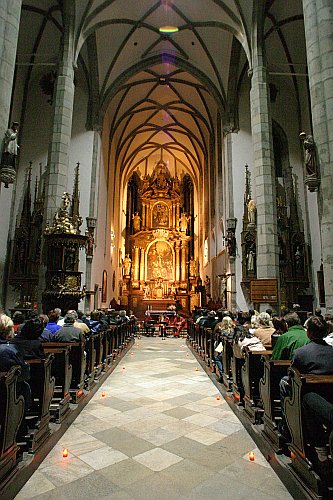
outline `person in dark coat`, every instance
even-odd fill
[[[310,341],[309,343],[295,350],[292,360],[291,366],[296,369],[302,374],[329,375],[333,375],[333,347],[323,341],[327,334],[327,325],[325,321],[318,316],[312,316],[307,323],[307,335]],[[332,463],[328,457],[328,449],[321,442],[319,446],[314,446],[318,456],[317,470],[318,474],[325,480],[328,478],[333,478],[333,470]],[[280,384],[280,389],[282,410],[284,410],[284,401],[285,397],[291,396],[291,384],[288,376],[281,379]],[[324,384],[322,388],[316,392],[329,404],[333,404],[333,396],[331,388],[326,388]],[[286,422],[283,414],[281,427],[282,433],[288,438],[288,432],[286,432]],[[311,424],[312,432],[314,428]]]
[[[18,366],[21,368],[21,372],[17,379],[16,390],[17,395],[23,395],[25,402],[25,412],[31,407],[31,392],[29,384],[27,381],[30,379],[30,370],[29,366],[25,361],[22,354],[17,348],[15,344],[11,343],[14,335],[13,321],[3,313],[0,317],[0,372],[7,372],[14,366]]]
[[[12,341],[20,352],[25,360],[30,359],[36,359],[34,358],[44,359],[45,357],[40,337],[44,329],[44,323],[39,317],[35,317],[26,321],[23,326],[19,333],[14,337]]]
[[[75,328],[74,323],[76,320],[76,315],[70,312],[65,315],[64,322],[64,326],[59,329],[56,333],[55,340],[57,342],[80,342],[84,341],[84,336],[79,328]]]

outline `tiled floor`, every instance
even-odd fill
[[[196,500],[223,499],[283,499],[292,498],[222,397],[217,400],[218,391],[181,339],[141,338],[135,345],[87,405],[17,496],[18,500],[30,498],[49,499],[111,499],[115,500],[186,499]],[[249,462],[248,455],[253,449],[255,453],[255,462]],[[63,447],[68,448],[69,458],[62,458]],[[102,391],[106,391],[106,396],[102,398]]]

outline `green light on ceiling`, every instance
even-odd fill
[[[179,31],[179,28],[174,26],[164,26],[159,28],[159,32],[165,34],[171,34],[175,33]]]

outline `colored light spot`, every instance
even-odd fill
[[[66,447],[63,451],[63,457],[66,458],[68,457],[68,450]]]
[[[249,459],[250,461],[254,461],[255,458],[254,453],[255,452],[250,452],[249,455]]]

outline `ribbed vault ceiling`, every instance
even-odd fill
[[[38,72],[38,64],[57,62],[58,46],[63,25],[61,7],[65,7],[72,16],[75,31],[74,48],[79,67],[83,70],[92,105],[91,115],[101,122],[106,116],[109,128],[109,161],[128,174],[149,159],[163,155],[170,163],[176,163],[194,176],[199,176],[209,157],[210,144],[216,127],[218,111],[224,120],[230,119],[231,105],[235,106],[237,91],[251,57],[250,38],[253,0],[69,0],[24,0],[18,62],[31,64],[19,68],[28,80],[34,68]],[[293,37],[302,22],[301,0],[286,1],[270,0],[266,2],[266,42],[275,55],[271,68],[275,71],[294,73],[304,69],[305,57],[303,44],[295,44]],[[289,80],[298,99],[301,79],[295,74]],[[176,26],[179,31],[172,35],[160,34],[159,28],[166,25]]]

